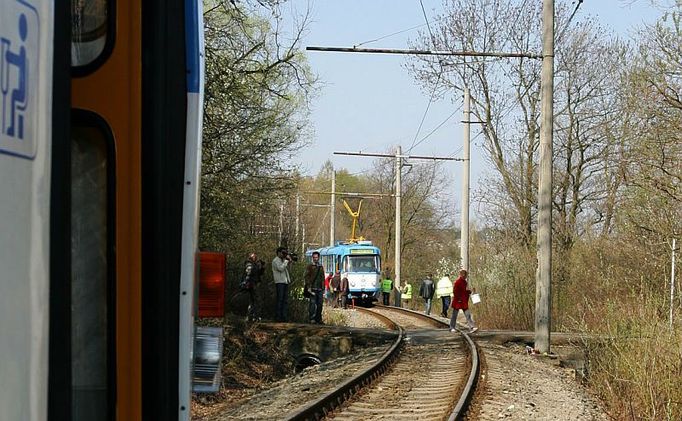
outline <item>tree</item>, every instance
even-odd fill
[[[412,162],[412,166],[403,169],[401,181],[401,254],[403,258],[402,275],[408,279],[434,272],[440,258],[446,257],[455,258],[455,246],[454,230],[449,223],[454,217],[454,206],[445,204],[443,200],[438,200],[445,194],[445,186],[449,185],[439,163]],[[381,245],[385,265],[393,264],[395,245],[395,197],[391,196],[370,201],[373,211],[366,220],[366,230],[373,233],[372,240]],[[366,175],[369,191],[391,195],[395,194],[396,166],[394,160],[380,159],[375,162],[373,169]]]
[[[430,273],[435,273],[441,258],[457,258],[455,231],[450,224],[454,215],[453,206],[441,199],[448,183],[438,163],[414,163],[408,170],[403,169],[402,188],[402,234],[403,276],[410,279]],[[336,169],[337,200],[336,205],[336,240],[348,240],[351,230],[352,219],[341,203],[341,199],[346,199],[353,210],[357,210],[361,198],[355,195],[346,195],[342,193],[377,193],[387,195],[383,197],[371,196],[364,197],[356,233],[371,241],[381,249],[384,268],[393,267],[395,240],[395,161],[387,159],[378,159],[369,171],[354,174],[343,168]],[[320,240],[328,230],[329,209],[318,207],[304,209],[301,216],[311,233],[308,241],[324,246],[326,242]],[[302,191],[329,192],[332,164],[327,161],[315,178],[307,178],[301,181]],[[310,194],[304,202],[324,206],[329,203],[329,195]]]
[[[448,61],[424,56],[415,60],[407,66],[416,79],[431,89],[437,88],[442,95],[468,87],[474,98],[473,113],[483,124],[483,147],[496,173],[479,196],[485,196],[496,224],[512,233],[521,245],[531,249],[534,243],[534,221],[537,208],[537,154],[539,145],[540,89],[541,61],[528,58],[497,59],[462,57]],[[598,180],[613,173],[604,173],[603,157],[611,151],[614,140],[612,127],[618,119],[612,107],[616,100],[613,89],[618,83],[624,49],[617,40],[613,40],[592,20],[588,19],[579,24],[572,24],[566,6],[558,6],[556,24],[560,38],[556,42],[555,143],[554,147],[555,177],[554,207],[558,214],[554,227],[561,246],[568,249],[583,227],[578,217],[606,196],[606,191]],[[446,5],[445,14],[437,19],[437,26],[433,34],[422,33],[416,42],[418,48],[452,51],[497,52],[504,51],[535,53],[541,51],[540,23],[542,3],[494,0],[451,0]],[[597,220],[591,215],[586,222]]]
[[[448,61],[429,58],[418,58],[407,67],[416,79],[431,89],[437,88],[442,95],[450,91],[458,92],[467,87],[472,91],[474,117],[485,123],[483,129],[484,139],[483,148],[499,177],[487,196],[497,196],[498,222],[508,227],[522,244],[529,246],[533,243],[532,223],[535,204],[536,166],[534,158],[539,144],[539,98],[540,61],[526,58],[506,60],[461,57]],[[525,52],[539,51],[540,40],[538,26],[540,5],[535,2],[526,2],[520,6],[509,1],[478,0],[474,1],[452,0],[447,2],[444,15],[439,17],[433,35],[422,33],[416,43],[418,48],[432,48],[437,50],[490,52],[508,49]]]
[[[610,39],[604,29],[588,18],[569,31],[564,31],[563,42],[558,46],[557,55],[555,94],[556,111],[555,120],[554,188],[555,230],[559,250],[569,250],[577,237],[601,221],[600,209],[604,207],[603,201],[613,198],[614,191],[620,184],[619,167],[613,158],[618,156],[620,149],[619,138],[619,126],[623,116],[619,111],[621,90],[620,86],[628,53],[627,49],[618,39]],[[581,215],[585,216],[581,225]]]
[[[251,247],[266,240],[272,243],[277,242],[278,234],[279,204],[288,199],[295,186],[296,170],[290,163],[290,157],[306,140],[308,102],[315,81],[300,51],[300,37],[308,18],[304,16],[300,27],[288,44],[282,44],[277,11],[278,2],[249,2],[207,1],[205,5],[206,75],[202,175],[200,247],[217,250],[236,249],[236,245]],[[267,19],[259,14],[262,10],[273,11],[274,18]]]
[[[624,170],[626,178],[626,202],[625,217],[638,234],[658,241],[682,234],[682,134],[682,103],[680,97],[682,89],[682,4],[678,3],[676,7],[666,13],[660,21],[653,25],[645,27],[641,34],[642,39],[638,55],[628,75],[628,94],[626,107],[633,116],[633,123],[628,140],[627,164]]]

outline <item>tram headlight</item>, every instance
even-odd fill
[[[354,281],[350,281],[349,284],[350,288],[355,288],[356,286],[356,282]]]

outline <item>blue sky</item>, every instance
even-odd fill
[[[394,55],[306,52],[309,64],[323,83],[319,95],[312,104],[311,122],[314,132],[312,144],[297,155],[296,160],[306,174],[316,174],[324,161],[331,159],[336,168],[345,168],[352,172],[364,171],[372,167],[372,158],[334,156],[333,151],[385,152],[399,143],[405,150],[412,144],[429,100],[430,92],[423,92],[405,70],[406,57]],[[312,20],[302,46],[338,46],[349,47],[425,23],[419,0],[292,0],[284,12],[304,11],[309,4],[312,10]],[[645,0],[585,0],[574,20],[591,15],[623,37],[629,37],[639,24],[654,21],[662,13]],[[412,154],[448,156],[456,152],[459,157],[463,130],[460,111],[431,136],[412,151]],[[444,121],[461,105],[461,98],[433,101],[425,119],[417,141]],[[472,188],[475,189],[483,175],[489,171],[479,145],[480,137],[472,143]],[[408,48],[408,40],[416,37],[417,29],[364,45],[365,47]],[[442,165],[452,183],[448,188],[452,193],[453,206],[459,205],[461,166],[457,163],[449,162]],[[442,0],[422,0],[429,20],[442,11]],[[472,202],[472,218],[475,218],[476,204]],[[472,127],[472,139],[478,132],[477,127]]]

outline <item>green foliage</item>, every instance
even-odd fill
[[[248,2],[205,1],[206,77],[202,171],[200,246],[203,250],[226,251],[232,265],[239,264],[247,253],[254,250],[264,256],[272,254],[280,239],[286,244],[288,233],[280,221],[280,205],[292,198],[297,178],[289,157],[306,142],[307,104],[314,80],[302,55],[298,53],[299,39],[295,39],[288,45],[280,45],[276,26],[259,14],[265,3],[252,5]]]
[[[476,289],[482,296],[482,302],[472,308],[479,326],[486,328],[521,330],[532,330],[534,325],[535,293],[535,256],[527,250],[525,246],[516,243],[511,239],[506,239],[501,235],[489,232],[487,237],[473,239],[472,244],[469,283],[471,287]]]
[[[586,341],[585,346],[588,351],[590,384],[610,406],[615,417],[621,419],[644,419],[655,420],[662,419],[673,420],[682,418],[682,336],[679,330],[670,330],[665,320],[661,318],[660,310],[666,303],[658,297],[631,295],[626,298],[630,305],[624,305],[623,301],[616,303],[612,301],[603,308],[602,318],[603,323],[594,327],[583,326],[584,330],[601,339]]]
[[[442,278],[447,276],[452,278],[457,276],[460,266],[458,262],[453,259],[449,257],[442,257],[438,262],[437,267],[434,273],[436,277],[435,281]],[[451,279],[453,281],[455,280]]]

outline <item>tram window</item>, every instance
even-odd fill
[[[377,256],[371,255],[366,256],[350,256],[349,261],[349,272],[362,272],[367,273],[378,272],[378,260]]]
[[[109,399],[111,391],[111,365],[113,361],[113,315],[112,301],[113,295],[112,272],[108,266],[114,263],[111,257],[112,243],[110,239],[109,168],[114,166],[108,162],[107,138],[98,127],[74,126],[72,130],[71,157],[71,250],[72,272],[71,295],[72,302],[71,327],[72,412],[73,420],[104,420],[112,418]]]
[[[109,23],[111,9],[109,3],[114,0],[71,0],[72,41],[71,46],[71,63],[73,67],[82,67],[92,64],[98,58],[102,56],[108,43],[111,43],[110,37],[112,37],[111,31],[112,27]]]

